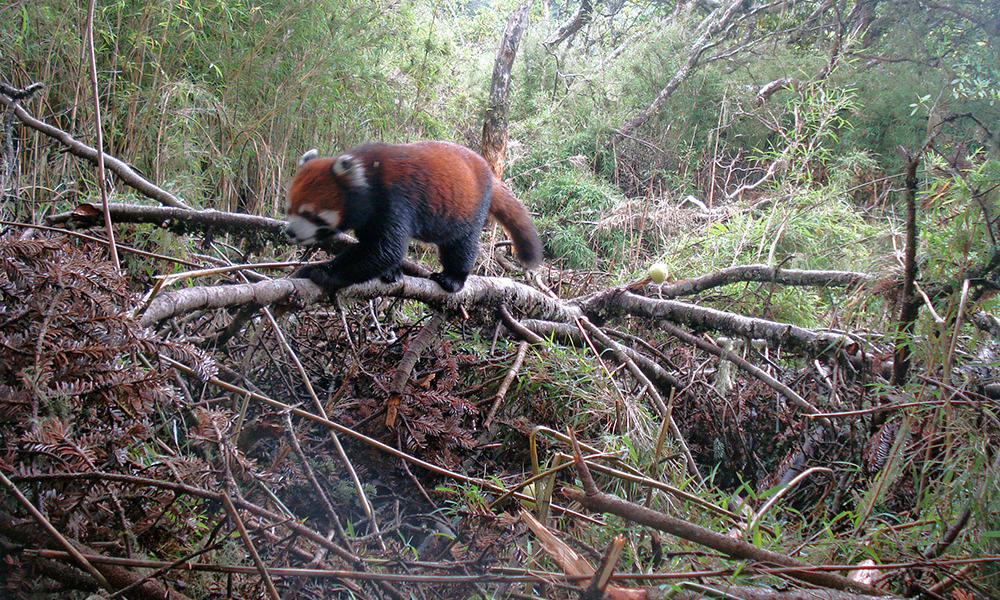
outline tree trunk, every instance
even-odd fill
[[[590,21],[593,8],[592,4],[590,0],[582,0],[576,12],[554,32],[547,37],[543,43],[548,46],[558,44],[565,40],[574,34]]]
[[[505,155],[507,139],[511,70],[521,38],[526,28],[528,11],[531,5],[530,1],[521,5],[511,16],[500,42],[493,71],[489,103],[484,121],[482,139],[482,154],[498,178],[502,177],[505,164]]]
[[[916,208],[916,197],[918,182],[916,173],[920,155],[912,156],[906,150],[902,149],[908,161],[906,170],[904,200],[906,208],[906,240],[904,260],[903,286],[900,299],[900,313],[891,380],[892,385],[902,385],[906,381],[910,364],[910,360],[912,337],[921,302],[915,291],[915,281],[917,273],[916,256],[917,237]]]

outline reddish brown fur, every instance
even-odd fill
[[[478,180],[479,163],[482,159],[472,151],[460,146],[444,146],[418,142],[405,147],[409,149],[402,158],[391,155],[384,151],[375,154],[375,160],[383,162],[379,167],[384,183],[388,185],[418,178],[435,183],[427,189],[427,201],[429,209],[447,218],[467,220],[473,215],[477,207],[478,194],[465,191],[483,189],[485,182]],[[456,149],[463,151],[456,157]],[[413,158],[419,154],[419,162]]]
[[[342,210],[343,197],[331,173],[331,167],[334,161],[332,157],[314,159],[307,162],[300,167],[288,191],[288,197],[290,201],[289,214],[296,214],[300,206],[307,202],[319,207]]]
[[[528,268],[533,268],[539,264],[541,260],[540,248],[534,226],[524,207],[502,180],[494,178],[489,214],[499,221],[504,230],[514,243],[514,247],[520,262]]]

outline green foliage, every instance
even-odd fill
[[[924,277],[936,281],[950,281],[959,283],[989,263],[995,250],[989,223],[1000,209],[1000,160],[986,159],[980,154],[971,157],[970,168],[959,175],[932,180],[921,195],[921,230],[926,232],[926,255],[920,258]],[[943,168],[946,162],[939,157],[930,157],[931,173]]]
[[[902,168],[902,159],[898,150],[899,146],[915,149],[920,147],[926,134],[926,116],[914,115],[908,108],[920,94],[936,92],[941,82],[938,76],[924,72],[910,64],[900,64],[891,68],[887,67],[868,71],[838,73],[838,79],[849,76],[852,80],[856,95],[856,107],[852,110],[851,121],[854,127],[841,135],[842,145],[836,147],[837,153],[847,153],[854,149],[864,149],[877,158],[884,171],[895,172]]]
[[[535,187],[522,197],[541,215],[537,224],[545,239],[547,248],[566,267],[584,269],[613,264],[609,261],[623,242],[618,232],[603,232],[599,230],[600,222],[608,213],[619,193],[612,187],[596,178],[591,172],[568,169],[559,169],[542,177]]]
[[[884,253],[891,250],[880,228],[850,201],[842,188],[832,185],[813,190],[795,188],[757,208],[735,212],[729,219],[711,224],[706,229],[677,232],[662,251],[662,259],[674,279],[691,277],[719,268],[744,264],[763,263],[798,269],[846,269],[875,272],[881,266]],[[771,316],[793,322],[814,325],[822,319],[827,305],[834,299],[827,290],[780,288],[769,294]]]
[[[467,101],[441,103],[436,98],[450,98],[450,72],[445,65],[455,57],[449,30],[434,26],[438,19],[432,8],[415,2],[276,3],[263,5],[227,0],[138,3],[124,0],[102,6],[96,18],[98,65],[108,151],[140,168],[157,182],[197,205],[277,215],[281,210],[281,188],[294,159],[306,148],[316,146],[328,153],[367,139],[399,140],[420,137],[455,137],[455,130],[468,125],[454,115],[471,115]],[[0,34],[5,51],[0,71],[24,73],[49,84],[43,101],[56,113],[70,113],[74,118],[59,125],[84,138],[92,123],[86,71],[79,62],[81,23],[77,4],[21,4],[11,27]]]

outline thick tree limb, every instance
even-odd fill
[[[118,203],[109,203],[109,209],[112,219],[118,223],[148,223],[161,225],[179,234],[187,234],[196,231],[208,234],[233,234],[244,237],[262,237],[275,242],[288,243],[285,231],[287,224],[284,220],[240,213],[217,211],[209,209],[201,210],[168,206],[153,206]],[[95,205],[83,202],[73,210],[48,216],[46,220],[51,225],[67,225],[77,227],[86,227],[99,224],[102,218],[101,209]]]
[[[875,275],[860,272],[784,269],[761,264],[751,264],[731,267],[693,278],[662,284],[651,284],[647,286],[649,292],[668,297],[691,295],[709,289],[726,285],[751,281],[797,286],[836,287],[849,287],[871,282],[876,279]]]
[[[370,298],[382,295],[411,298],[448,311],[461,311],[461,307],[471,305],[494,307],[494,311],[477,311],[482,314],[494,314],[506,305],[529,317],[524,324],[536,334],[576,335],[561,329],[561,325],[572,325],[577,317],[585,314],[595,322],[601,322],[607,318],[626,315],[667,320],[692,327],[723,332],[729,335],[763,339],[815,356],[855,352],[854,341],[843,335],[814,331],[793,325],[745,316],[674,300],[651,298],[633,292],[627,287],[612,288],[570,300],[554,299],[532,288],[505,278],[471,277],[465,289],[457,294],[447,294],[435,284],[423,278],[428,269],[410,261],[404,261],[404,272],[421,277],[407,277],[394,284],[370,282],[340,290],[341,298]],[[201,309],[289,303],[304,305],[320,301],[323,293],[314,285],[302,279],[281,279],[247,284],[187,288],[161,294],[153,299],[142,318],[143,323],[151,325],[178,314]],[[143,222],[161,224],[182,231],[222,232],[249,235],[256,231],[265,238],[279,243],[284,240],[284,221],[236,213],[121,204],[110,204],[115,222]],[[692,294],[713,287],[745,281],[775,282],[785,285],[849,286],[875,280],[875,276],[856,272],[777,269],[761,265],[744,265],[663,286],[648,286],[646,290],[662,295]],[[50,216],[50,222],[71,225],[100,223],[100,210],[90,205],[81,205],[77,210]],[[632,356],[647,375],[662,386],[678,387],[676,381]],[[344,234],[333,244],[342,247],[353,240]]]
[[[796,89],[802,84],[798,79],[791,77],[783,77],[769,82],[760,87],[757,93],[756,98],[757,103],[762,105],[768,101],[773,94],[782,89]]]
[[[846,336],[833,333],[813,331],[799,326],[757,318],[745,316],[674,300],[646,298],[622,288],[612,288],[575,301],[587,315],[613,316],[626,314],[656,319],[664,319],[698,329],[724,331],[732,335],[753,338],[763,338],[776,345],[784,345],[812,356],[843,355],[855,342]]]
[[[444,312],[460,313],[464,306],[475,305],[479,308],[506,304],[544,319],[566,322],[571,322],[583,314],[575,306],[552,298],[526,285],[504,278],[470,276],[462,290],[453,294],[445,292],[434,282],[428,279],[402,275],[399,281],[388,285],[377,279],[338,290],[337,295],[342,299],[368,299],[381,296],[403,297],[419,301]],[[263,281],[249,284],[193,287],[162,293],[151,300],[140,320],[145,325],[152,325],[170,317],[196,310],[211,308],[237,307],[250,303],[262,304],[287,303],[306,305],[323,299],[323,291],[309,280],[294,278]]]
[[[64,144],[71,154],[90,161],[96,164],[98,160],[98,151],[92,147],[74,138],[71,134],[56,127],[33,117],[13,100],[4,94],[0,93],[0,103],[12,107],[15,115],[26,125]],[[189,208],[187,204],[174,195],[154,184],[134,171],[130,165],[104,152],[103,157],[106,168],[117,175],[123,182],[143,194],[167,206],[182,208]]]
[[[194,209],[118,203],[110,203],[109,207],[112,217],[116,223],[144,223],[155,224],[182,235],[198,232],[209,236],[226,234],[281,244],[289,242],[285,233],[287,222],[283,220],[242,213],[219,211],[211,209],[198,210]],[[100,224],[102,216],[101,210],[92,204],[82,203],[73,210],[49,216],[46,220],[49,224],[71,227],[87,227]],[[320,245],[324,250],[334,253],[344,250],[347,246],[356,242],[355,238],[341,231]],[[403,260],[403,271],[407,274],[426,277],[430,271],[416,262]]]
[[[722,331],[735,336],[758,338],[815,356],[838,355],[849,360],[856,360],[854,341],[844,335],[814,331],[794,325],[741,315],[673,300],[647,298],[618,287],[574,300],[562,300],[550,297],[533,288],[506,278],[471,276],[462,290],[455,294],[446,293],[432,281],[419,277],[404,276],[397,283],[387,284],[374,280],[339,290],[338,297],[345,299],[368,299],[380,296],[404,297],[422,302],[438,310],[460,314],[462,307],[476,305],[479,315],[494,314],[504,304],[534,318],[521,324],[543,336],[555,330],[538,322],[544,320],[567,326],[583,315],[608,317],[629,315],[654,319],[662,319],[700,329]],[[195,310],[241,306],[251,303],[262,305],[281,303],[306,305],[321,301],[323,294],[317,286],[305,279],[278,279],[247,284],[193,287],[162,293],[152,300],[140,319],[144,325],[153,325],[173,316]],[[663,377],[653,376],[654,380],[665,381]]]

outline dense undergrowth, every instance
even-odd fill
[[[547,247],[543,283],[563,299],[642,279],[652,263],[664,263],[671,282],[742,264],[869,274],[866,286],[844,288],[738,281],[684,299],[700,305],[851,336],[867,359],[859,363],[804,355],[775,344],[733,342],[733,349],[827,411],[848,413],[819,428],[760,380],[667,335],[659,321],[628,316],[606,324],[680,380],[666,400],[705,482],[697,482],[643,386],[608,352],[595,354],[592,340],[552,338],[530,347],[513,374],[519,343],[508,330],[476,320],[448,319],[421,355],[401,397],[393,389],[394,374],[433,316],[424,304],[392,298],[255,316],[221,346],[218,334],[240,311],[204,311],[175,319],[155,333],[137,326],[132,313],[160,275],[190,269],[190,265],[127,254],[120,279],[91,244],[5,224],[0,232],[0,469],[56,527],[95,554],[165,561],[187,559],[246,569],[238,573],[172,571],[135,586],[148,598],[173,590],[192,598],[259,597],[267,592],[219,492],[230,494],[266,564],[441,575],[432,582],[374,583],[336,577],[276,577],[282,597],[402,597],[506,597],[574,597],[563,584],[514,577],[560,570],[516,519],[521,507],[534,511],[594,565],[616,533],[628,538],[616,572],[680,574],[710,570],[725,584],[786,585],[763,565],[728,560],[617,516],[570,517],[559,486],[578,484],[572,468],[530,483],[530,498],[501,500],[501,492],[569,459],[561,433],[570,428],[610,466],[633,476],[599,474],[603,490],[815,564],[856,566],[867,558],[885,566],[873,580],[884,592],[929,598],[987,598],[1000,594],[1000,473],[995,313],[1000,231],[1000,76],[994,2],[962,2],[954,11],[915,2],[787,3],[783,9],[750,14],[718,50],[730,54],[701,62],[639,129],[619,136],[623,123],[645,108],[684,62],[710,3],[602,2],[588,24],[566,42],[545,43],[577,3],[535,3],[514,69],[506,178],[532,212]],[[284,186],[302,149],[332,153],[362,141],[443,138],[477,146],[497,37],[515,3],[120,1],[98,4],[96,42],[106,149],[193,206],[281,217]],[[62,0],[0,7],[0,81],[19,87],[40,80],[47,86],[22,106],[91,145],[95,138],[87,62],[80,60],[86,12]],[[26,225],[98,197],[92,166],[14,120],[4,131],[0,218]],[[93,581],[73,585],[56,550],[4,487],[0,523],[5,591],[24,599],[94,591]],[[249,245],[235,236],[176,235],[155,225],[117,225],[120,241],[202,266],[296,257],[286,246]],[[897,335],[904,236],[903,147],[920,156],[917,209],[920,316],[910,335]],[[258,402],[253,393],[314,412],[314,395],[332,421],[466,478],[455,478],[391,456],[366,440],[340,435],[277,405]],[[907,340],[915,364],[908,382],[889,384],[893,350]],[[507,375],[513,378],[489,430],[483,424]],[[690,491],[697,499],[656,490],[644,477]],[[142,201],[131,189],[115,184],[112,201]],[[503,265],[486,255],[478,272],[501,275]],[[727,344],[712,327],[691,326],[696,334]],[[763,97],[762,86],[785,76],[790,83]],[[446,580],[469,573],[496,577],[472,583]],[[398,402],[398,425],[386,426],[387,407]],[[674,580],[634,580],[662,592]],[[181,285],[233,281],[213,274]],[[789,473],[818,468],[791,486]],[[168,359],[198,368],[189,374]]]

